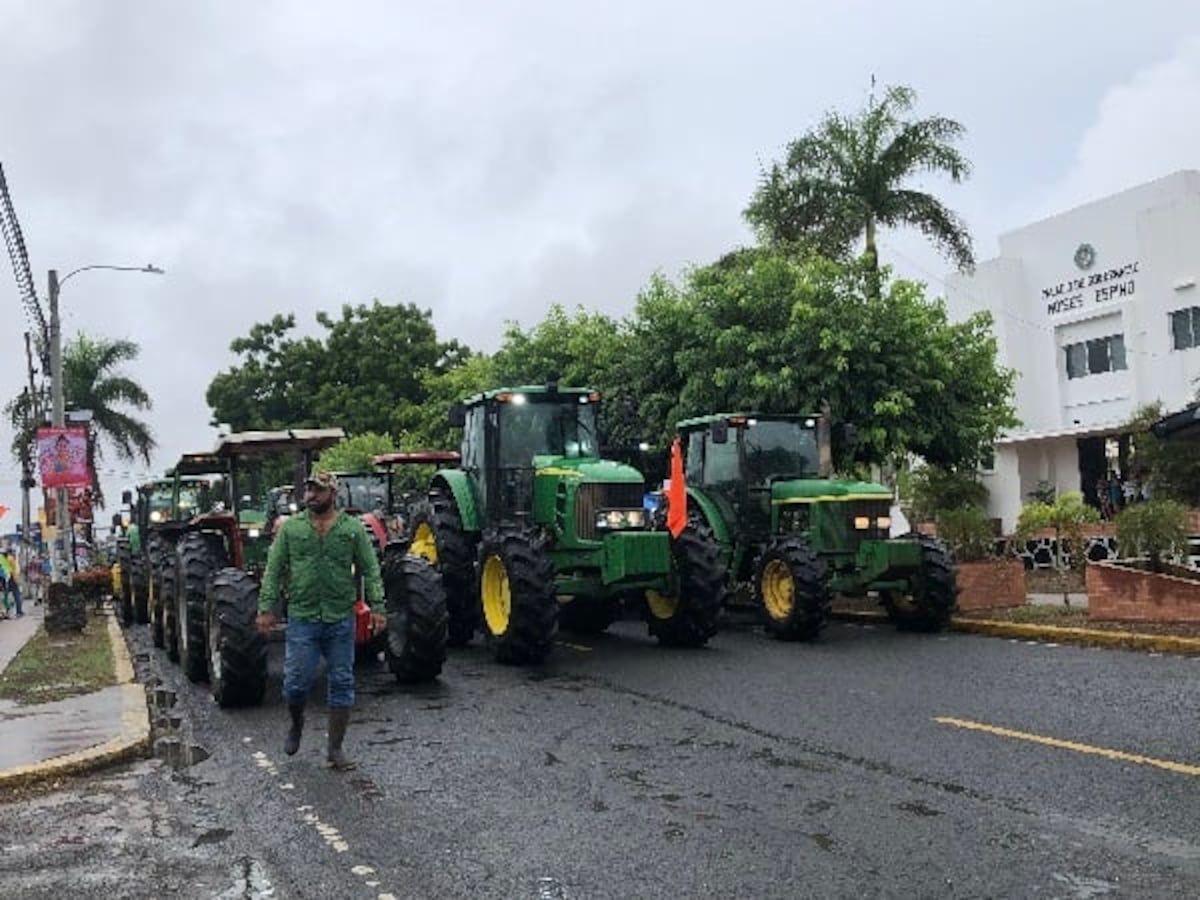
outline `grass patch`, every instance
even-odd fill
[[[82,633],[50,636],[41,627],[0,675],[0,698],[26,705],[51,702],[96,691],[116,684],[115,665],[105,616],[90,617]]]
[[[1009,621],[1020,623],[1029,623],[1052,624],[1080,627],[1086,627],[1088,620],[1088,609],[1080,607],[1072,607],[1068,608],[1057,606],[1028,605],[1011,608],[1007,617]]]

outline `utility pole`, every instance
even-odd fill
[[[65,411],[61,333],[61,325],[59,313],[59,283],[57,270],[51,269],[49,273],[49,348],[51,369],[52,425],[61,429],[65,424]],[[67,555],[71,546],[71,529],[66,488],[59,487],[55,489],[56,499],[56,537],[53,556],[52,591],[55,585],[70,585],[72,565]]]
[[[24,334],[29,384],[25,390],[27,394],[27,401],[24,406],[27,419],[27,429],[26,442],[22,456],[22,540],[20,550],[20,562],[22,574],[26,571],[32,550],[31,529],[31,512],[30,491],[35,486],[33,456],[33,450],[35,443],[32,430],[40,424],[41,420],[32,355],[30,332]]]

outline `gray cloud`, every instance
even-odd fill
[[[857,106],[873,72],[882,82],[910,82],[921,94],[921,111],[951,114],[967,123],[977,176],[963,188],[935,185],[975,228],[983,256],[994,233],[1028,220],[1045,201],[1143,174],[1117,151],[1123,121],[1134,115],[1139,134],[1175,136],[1163,97],[1186,87],[1169,69],[1185,35],[1200,34],[1200,9],[1170,0],[1148,0],[1125,12],[1075,0],[1050,6],[1025,1],[971,9],[946,2],[828,4],[754,0],[720,6],[624,0],[592,7],[528,2],[442,4],[433,8],[366,0],[335,6],[286,2],[159,3],[148,0],[0,0],[0,151],[42,291],[47,269],[102,263],[163,265],[164,278],[89,271],[70,281],[62,292],[66,331],[130,338],[142,346],[142,359],[130,371],[155,397],[149,420],[161,444],[153,470],[213,441],[203,392],[214,374],[234,362],[227,344],[277,311],[292,311],[310,333],[315,312],[378,298],[431,308],[440,333],[492,351],[507,318],[532,326],[552,301],[625,315],[651,272],[706,262],[749,237],[739,218],[759,169],[827,109]],[[10,326],[0,332],[0,397],[19,391],[23,370],[18,299],[10,278],[0,275]],[[916,237],[887,235],[904,274],[943,273],[946,267]],[[106,490],[113,496],[145,467],[118,465],[110,455]],[[16,505],[16,464],[0,460],[0,504]]]

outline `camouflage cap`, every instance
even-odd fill
[[[338,480],[335,474],[331,472],[313,470],[309,475],[305,483],[314,485],[320,488],[335,490],[338,488]]]

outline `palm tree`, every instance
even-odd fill
[[[120,459],[131,461],[140,456],[147,465],[156,443],[147,425],[122,409],[149,410],[152,404],[148,394],[139,384],[120,372],[119,367],[122,363],[136,360],[140,351],[139,346],[131,341],[88,337],[81,334],[63,350],[63,388],[65,402],[68,408],[91,411],[89,448],[93,495],[98,506],[104,505],[96,463],[103,455],[98,437],[113,445]]]
[[[766,168],[744,215],[763,242],[804,244],[831,258],[845,258],[860,237],[865,237],[865,260],[878,288],[877,228],[908,225],[918,228],[962,271],[972,271],[974,259],[970,234],[961,219],[932,195],[903,186],[911,176],[921,172],[946,173],[956,184],[970,175],[970,162],[952,145],[966,133],[962,124],[942,116],[909,121],[905,116],[914,106],[917,94],[906,86],[892,86],[876,101],[873,91],[865,109],[851,117],[830,111],[815,128],[788,145],[786,161]]]

